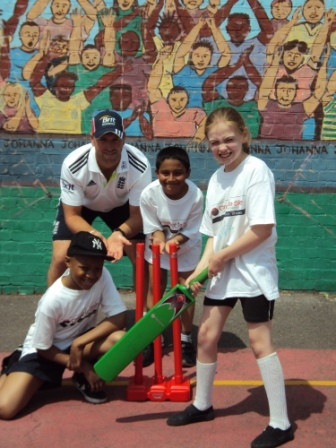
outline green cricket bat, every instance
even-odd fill
[[[188,288],[181,284],[177,284],[165,294],[161,300],[156,304],[136,323],[129,329],[125,335],[102,356],[94,365],[94,369],[99,377],[106,381],[111,381],[158,336],[177,318],[191,305],[196,301]],[[203,283],[208,277],[208,268],[205,268],[199,275],[192,280],[191,284],[197,282]]]

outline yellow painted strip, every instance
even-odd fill
[[[336,381],[332,380],[285,380],[285,384],[288,386],[317,386],[336,387]],[[262,386],[263,382],[260,380],[216,380],[213,382],[214,386]],[[130,382],[127,380],[116,380],[108,383],[108,384],[114,386],[127,386]],[[72,380],[70,379],[63,379],[63,385],[72,385]],[[191,386],[194,386],[196,384],[196,380],[194,379],[190,381]]]

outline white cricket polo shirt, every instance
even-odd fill
[[[95,153],[95,147],[90,143],[76,149],[65,158],[62,166],[60,183],[61,191],[61,199],[64,204],[75,206],[84,206],[92,210],[106,212],[122,205],[129,201],[130,205],[135,206],[139,206],[141,192],[152,180],[151,168],[148,160],[141,151],[129,144],[125,144],[122,150],[120,163],[108,182],[97,164]]]

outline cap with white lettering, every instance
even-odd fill
[[[81,256],[85,256],[100,257],[110,261],[114,258],[107,255],[107,250],[105,245],[102,239],[88,232],[84,231],[81,231],[75,234],[74,234],[71,240],[70,245],[67,251],[67,256],[73,256],[77,255]]]
[[[105,109],[97,112],[93,115],[91,122],[92,126],[92,135],[96,138],[101,138],[104,134],[109,133],[113,133],[121,139],[124,137],[124,133],[123,122],[121,117],[118,113],[114,111],[109,109]]]

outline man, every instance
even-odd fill
[[[303,101],[298,102],[294,100],[297,96],[298,82],[292,77],[287,75],[283,76],[275,81],[278,69],[278,64],[281,57],[281,51],[279,48],[273,59],[275,63],[268,68],[259,89],[258,108],[262,117],[262,123],[260,131],[260,138],[264,138],[301,140],[303,133],[305,124],[305,120],[312,116],[316,109],[320,104],[326,88],[326,64],[327,58],[325,58],[318,74],[315,88],[311,95]],[[273,89],[274,85],[276,99],[272,100],[270,96]]]
[[[142,229],[142,222],[139,205],[140,195],[145,186],[151,182],[151,168],[148,160],[137,148],[125,143],[125,135],[121,117],[114,111],[108,109],[95,113],[92,119],[91,143],[78,148],[66,157],[63,163],[61,173],[61,196],[53,234],[53,253],[48,275],[48,285],[52,284],[65,270],[64,259],[72,234],[81,231],[87,231],[102,238],[107,247],[108,255],[118,260],[123,256],[124,249],[134,266],[135,258],[131,241]],[[107,238],[91,225],[98,215],[114,232]]]

